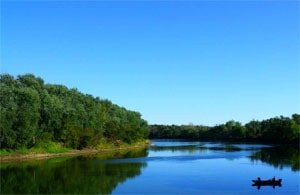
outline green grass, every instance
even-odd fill
[[[62,146],[62,144],[54,142],[44,142],[46,143],[38,144],[35,148],[36,152],[41,151],[45,151],[47,153],[62,153],[72,150],[67,148],[66,148]]]
[[[119,140],[115,141],[115,143],[108,142],[107,140],[103,139],[102,138],[96,147],[96,149],[115,149],[119,148],[134,147],[140,147],[145,146],[149,144],[149,141],[147,140],[141,140],[134,143],[131,143],[131,144],[123,142]]]
[[[0,149],[0,155],[7,155],[12,153],[8,150],[4,149]]]
[[[1,149],[0,151],[0,155],[4,155],[19,154],[25,154],[29,153],[29,149],[22,147],[23,148],[15,149]]]
[[[60,143],[52,142],[45,142],[43,143],[37,144],[37,145],[31,148],[27,148],[23,147],[16,149],[0,149],[0,155],[2,156],[6,155],[21,154],[40,153],[63,153],[71,150],[68,148],[63,147]]]
[[[37,144],[37,145],[33,147],[28,149],[28,148],[23,147],[16,149],[0,149],[0,156],[11,155],[23,154],[42,153],[64,153],[72,150],[73,149],[62,147],[64,146],[60,143],[48,141],[49,142],[41,142]],[[131,144],[126,143],[119,141],[117,141],[114,143],[109,142],[105,139],[101,139],[99,143],[96,147],[94,148],[99,150],[112,149],[117,149],[131,147],[141,147],[146,146],[150,143],[149,142],[148,140],[141,140]]]
[[[107,142],[107,140],[103,138],[102,138],[96,146],[96,149],[109,149],[115,147],[116,147],[113,143]]]

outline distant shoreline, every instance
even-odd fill
[[[229,139],[208,139],[190,138],[157,138],[149,138],[150,140],[161,141],[172,141],[176,140],[184,142],[194,141],[201,142],[211,142],[229,144],[257,144],[273,146],[291,146],[300,147],[299,143],[281,143],[267,142],[260,140],[255,140],[243,139],[239,140]]]
[[[106,154],[110,152],[129,150],[148,147],[150,144],[150,142],[146,142],[145,144],[141,145],[135,145],[123,147],[110,148],[102,149],[96,149],[90,148],[92,149],[72,150],[61,153],[38,153],[18,154],[12,154],[4,155],[0,156],[0,163],[19,162],[36,159],[37,160],[60,157],[66,157],[85,156],[99,154]]]

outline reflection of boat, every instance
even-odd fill
[[[260,178],[256,179],[258,180],[252,180],[253,183],[252,186],[281,186],[282,179],[275,180],[275,178],[267,180],[260,180]]]

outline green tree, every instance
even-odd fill
[[[33,146],[38,142],[46,142],[51,141],[60,142],[69,147],[81,149],[82,148],[97,145],[103,138],[115,143],[124,142],[131,143],[145,138],[148,133],[148,127],[146,121],[143,120],[138,112],[133,112],[114,104],[107,100],[102,100],[99,98],[84,94],[75,89],[69,89],[62,85],[45,84],[42,79],[31,74],[20,75],[15,79],[11,75],[5,74],[0,76],[0,101],[1,125],[0,129],[1,133],[0,143],[2,148],[8,148],[29,147]]]
[[[22,87],[24,88],[19,88],[15,90],[15,94],[16,96],[15,100],[18,108],[17,111],[17,118],[13,126],[14,131],[15,129],[16,135],[16,147],[23,147],[21,146],[28,147],[33,146],[36,142],[36,137],[38,129],[38,123],[40,115],[40,99],[38,93],[34,90],[30,88],[26,87]]]

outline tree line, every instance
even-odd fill
[[[7,73],[0,75],[0,144],[1,148],[10,149],[14,149],[22,147],[30,148],[41,142],[51,141],[61,143],[66,147],[79,149],[96,145],[104,139],[111,143],[117,143],[121,142],[128,143],[132,143],[147,137],[148,133],[148,125],[146,121],[141,118],[141,114],[137,112],[128,110],[115,104],[108,100],[104,100],[97,97],[79,92],[77,89],[70,89],[63,85],[49,84],[45,84],[42,78],[30,74],[20,75],[15,78]]]
[[[243,125],[239,122],[232,120],[229,121],[224,124],[222,124],[210,127],[209,126],[193,125],[150,125],[150,130],[149,137],[153,139],[165,138],[174,139],[196,139],[200,140],[223,141],[251,141],[255,142],[276,143],[282,143],[286,144],[293,143],[299,143],[300,127],[300,114],[293,114],[290,118],[281,116],[268,119],[260,121],[256,120],[253,120]]]

